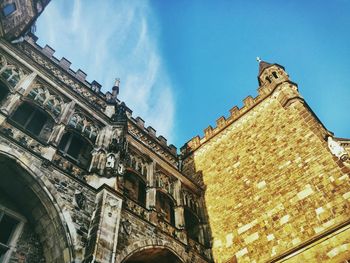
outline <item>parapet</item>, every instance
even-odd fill
[[[102,86],[97,81],[93,80],[91,83],[86,80],[87,74],[83,70],[79,69],[75,72],[71,67],[71,62],[67,59],[63,57],[59,59],[54,56],[55,50],[48,45],[41,47],[37,42],[38,38],[32,34],[25,38],[25,40],[29,45],[33,47],[42,54],[46,57],[58,67],[62,70],[67,73],[72,77],[80,84],[84,86],[84,91],[87,90],[91,93],[87,98],[89,102],[96,106],[96,101],[98,101],[100,106],[102,103],[106,105],[111,102],[112,98],[112,94],[110,92],[102,93],[101,90]],[[129,119],[144,133],[151,137],[153,141],[160,145],[164,152],[167,152],[174,157],[173,158],[177,156],[177,148],[173,145],[168,145],[166,137],[160,136],[157,137],[156,131],[153,127],[149,126],[145,128],[145,123],[143,119],[139,117],[133,118],[132,115],[132,110],[126,106],[126,113]],[[76,89],[76,85],[72,84],[72,82],[66,83],[66,85],[73,89],[81,95],[86,93]],[[63,81],[65,81],[63,77],[54,75]],[[116,102],[120,102],[117,98]],[[49,68],[50,71],[53,68]],[[34,61],[36,59],[33,57]]]
[[[209,126],[204,129],[204,136],[202,137],[198,136],[198,135],[194,137],[182,146],[180,149],[182,155],[187,155],[198,148],[206,142],[208,141],[227,127],[234,122],[240,118],[245,114],[256,106],[266,98],[271,95],[274,90],[278,87],[278,85],[273,88],[270,86],[260,86],[258,89],[258,94],[255,98],[249,95],[243,101],[243,107],[239,108],[238,106],[235,106],[229,110],[229,115],[227,118],[222,116],[216,120],[216,127]],[[285,82],[287,82],[295,86],[297,86],[296,84],[288,80]]]
[[[139,116],[135,118],[132,117],[130,118],[133,122],[142,132],[146,134],[161,146],[162,148],[170,153],[175,157],[177,156],[177,148],[172,144],[168,145],[167,143],[167,139],[164,136],[160,135],[158,137],[157,133],[156,129],[155,129],[151,126],[145,127],[145,121]]]
[[[53,62],[61,69],[66,72],[70,74],[69,75],[73,77],[86,87],[90,89],[94,94],[101,98],[106,99],[106,95],[105,94],[101,92],[101,85],[95,80],[94,79],[91,83],[86,80],[87,76],[87,75],[83,70],[79,69],[75,72],[71,67],[71,62],[65,58],[63,57],[59,59],[54,56],[55,50],[51,47],[48,45],[43,46],[45,47],[41,47],[37,42],[38,38],[35,35],[31,34],[24,40],[28,43],[41,53],[44,55]]]

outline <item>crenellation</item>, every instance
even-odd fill
[[[157,137],[157,138],[161,145],[166,147],[167,145],[167,139],[163,136],[161,135]]]
[[[211,137],[213,133],[213,129],[212,126],[209,125],[205,130],[204,128],[204,135],[206,138],[210,138]]]
[[[325,128],[300,95],[296,84],[292,82],[282,66],[259,60],[258,95],[245,97],[242,108],[234,106],[227,117],[222,116],[216,120],[216,127],[208,126],[202,138],[195,136],[182,147],[178,156],[176,146],[171,144],[151,126],[145,127],[145,121],[139,117],[133,118],[131,109],[118,99],[120,80],[116,80],[110,92],[102,93],[100,84],[96,81],[88,82],[86,73],[79,69],[75,72],[67,59],[54,57],[54,51],[50,46],[40,47],[35,36],[10,43],[6,38],[0,38],[0,224],[11,209],[11,217],[17,220],[13,233],[24,231],[18,242],[11,236],[11,243],[1,244],[0,261],[90,262],[95,260],[102,263],[159,262],[280,262],[344,262],[349,259],[350,197],[348,182],[350,171],[349,151],[350,139],[337,138]],[[32,0],[22,0],[17,9],[27,12]],[[26,254],[25,248],[30,248],[31,252]]]
[[[59,62],[59,64],[62,68],[66,70],[70,69],[71,63],[69,60],[64,57],[62,57]]]
[[[248,96],[243,100],[244,106],[245,107],[248,109],[249,108],[254,105],[255,101],[253,97],[250,95]]]
[[[76,78],[83,82],[85,82],[87,75],[85,72],[80,69],[78,69],[75,73]]]
[[[42,53],[46,55],[48,58],[52,58],[54,53],[55,53],[55,50],[51,47],[49,45],[45,45],[44,48],[41,49]]]
[[[156,130],[151,126],[149,126],[145,129],[147,130],[149,135],[155,138],[156,138]]]
[[[177,147],[172,144],[171,143],[168,147],[168,148],[173,155],[177,156]]]
[[[141,129],[145,129],[145,125],[144,127],[145,122],[142,118],[138,116],[139,117],[135,117],[137,118],[135,119],[137,124]]]
[[[218,129],[222,129],[226,124],[226,118],[223,116],[222,116],[216,120],[217,127]]]

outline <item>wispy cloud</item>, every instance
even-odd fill
[[[100,1],[76,1],[66,0],[62,1],[52,1],[39,19],[37,26],[40,44],[48,44],[58,51],[56,57],[64,56],[72,62],[73,69],[80,68],[88,74],[88,80],[96,80],[102,84],[104,91],[108,91],[112,86],[115,77],[121,77],[121,85],[120,98],[133,110],[135,115],[144,118],[147,124],[152,126],[171,141],[173,137],[172,131],[175,111],[175,105],[172,84],[168,76],[165,63],[162,59],[158,41],[158,25],[148,1],[116,1],[112,0]]]

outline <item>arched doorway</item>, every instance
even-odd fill
[[[2,258],[6,258],[6,262],[14,260],[20,262],[29,262],[28,255],[25,251],[26,246],[30,246],[34,236],[34,242],[42,253],[34,260],[40,262],[71,262],[73,257],[70,242],[69,234],[66,232],[65,227],[61,220],[62,216],[54,199],[42,184],[40,177],[25,169],[19,164],[21,160],[15,160],[0,153],[0,211],[7,221],[0,223],[11,232],[2,240],[3,246],[9,245],[7,250],[3,250]],[[11,251],[11,247],[16,248]],[[7,226],[10,225],[11,229]]]
[[[155,263],[153,262],[162,263],[182,263],[178,256],[176,256],[173,252],[166,248],[154,247],[155,248],[151,248],[143,249],[134,253],[124,261],[122,262],[125,263]]]

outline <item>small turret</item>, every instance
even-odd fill
[[[282,82],[289,80],[289,76],[286,72],[284,67],[280,65],[275,63],[273,64],[263,61],[258,57],[257,56],[257,60],[259,64],[259,68],[258,77],[259,86],[274,86]]]
[[[112,100],[116,100],[118,95],[119,95],[119,91],[120,79],[118,78],[116,78],[114,85],[112,89]]]

